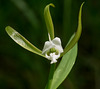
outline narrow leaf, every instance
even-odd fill
[[[44,57],[42,54],[42,51],[37,48],[33,45],[20,34],[15,30],[11,27],[9,26],[8,26],[4,29],[6,29],[6,31],[11,38],[18,44],[29,51],[33,52],[34,53]]]
[[[49,35],[50,33],[51,41],[54,37],[54,28],[51,16],[49,9],[50,6],[55,7],[52,3],[48,5],[47,5],[44,10],[44,16],[47,28]]]
[[[79,39],[81,35],[82,29],[81,16],[82,11],[82,7],[84,3],[84,1],[81,5],[79,13],[78,21],[78,25],[77,32],[76,32],[74,37],[70,42],[65,48],[64,51],[61,56],[65,54],[67,52],[76,44]]]
[[[56,89],[65,79],[68,75],[72,68],[75,62],[77,54],[77,45],[78,44],[74,45],[74,47],[64,55],[62,59],[55,72],[54,73],[54,74],[51,87],[50,89]]]

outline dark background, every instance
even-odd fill
[[[50,66],[50,61],[28,51],[24,49],[18,45],[9,37],[5,31],[5,27],[9,25],[15,29],[37,47],[42,50],[43,46],[44,46],[44,42],[48,40],[47,30],[45,24],[43,12],[46,5],[50,3],[52,3],[57,7],[53,8],[51,7],[50,9],[55,29],[55,36],[57,36],[61,38],[63,47],[64,48],[68,41],[71,35],[76,31],[77,27],[77,22],[79,9],[81,4],[84,0],[0,0],[0,89],[44,89],[44,88],[46,84],[49,72]],[[78,56],[75,64],[72,70],[64,82],[60,85],[58,89],[100,89],[100,0],[85,0],[85,3],[83,7],[82,18],[82,22],[83,28],[81,37],[79,41],[79,45]]]

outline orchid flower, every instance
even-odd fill
[[[63,51],[63,49],[61,45],[61,41],[60,38],[56,37],[52,40],[51,39],[49,34],[48,33],[49,39],[49,41],[46,41],[44,45],[44,47],[42,53],[43,54],[45,55],[47,59],[51,60],[51,64],[52,64],[57,62],[56,58],[57,60],[60,56],[60,55]]]
[[[6,31],[11,38],[18,44],[24,48],[32,52],[49,60],[50,60],[52,65],[51,66],[48,82],[45,88],[46,89],[57,89],[57,88],[64,80],[67,76],[71,70],[75,62],[77,55],[77,43],[81,35],[82,30],[81,15],[82,11],[82,7],[84,3],[85,2],[83,2],[80,7],[78,19],[78,25],[76,33],[73,35],[72,36],[64,49],[64,51],[62,45],[61,46],[61,41],[59,37],[55,37],[54,34],[54,28],[53,23],[49,9],[50,6],[55,7],[52,3],[47,5],[44,10],[44,16],[48,32],[49,40],[44,43],[44,46],[42,51],[36,47],[27,40],[20,34],[15,30],[12,27],[8,26],[6,28],[5,27]],[[58,66],[57,67],[55,71],[55,65],[57,61],[58,57],[59,59],[61,56],[62,58]]]
[[[58,58],[62,57],[64,54],[65,54],[76,44],[80,37],[81,33],[81,28],[82,30],[81,23],[81,13],[82,5],[84,4],[82,4],[80,9],[79,16],[78,28],[76,33],[72,40],[67,45],[64,49],[64,51],[61,45],[61,41],[59,37],[55,37],[54,39],[54,28],[53,23],[49,9],[50,6],[55,7],[54,4],[51,3],[47,5],[44,10],[44,16],[48,32],[49,39],[50,40],[45,42],[45,43],[42,51],[36,47],[32,44],[20,34],[15,30],[11,27],[9,26],[6,27],[6,31],[11,38],[17,43],[24,48],[30,51],[43,57],[49,59],[47,60],[51,60],[51,64],[56,63]]]

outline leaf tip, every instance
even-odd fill
[[[7,33],[10,28],[11,30],[11,27],[10,26],[6,26],[5,29]]]
[[[85,2],[84,1],[81,5],[81,9],[82,8]]]
[[[7,30],[9,27],[10,26],[6,26],[5,28],[6,32]]]
[[[53,7],[54,7],[56,6],[52,3],[48,4]]]

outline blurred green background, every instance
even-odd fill
[[[45,24],[43,12],[46,5],[50,3],[56,4],[54,5],[57,7],[53,8],[51,7],[50,9],[55,29],[55,36],[57,36],[61,38],[63,47],[66,45],[70,37],[76,30],[77,29],[78,17],[79,8],[81,4],[84,0],[0,0],[0,89],[44,89],[44,88],[46,84],[49,72],[50,66],[50,61],[32,53],[24,49],[18,45],[9,37],[5,31],[5,27],[9,25],[15,29],[36,46],[42,50],[43,46],[44,46],[44,42],[48,40],[47,30]],[[79,41],[79,47],[77,59],[75,64],[72,70],[64,82],[60,85],[58,89],[100,89],[100,0],[85,0],[85,3],[83,7],[82,18],[83,28],[82,35]]]

